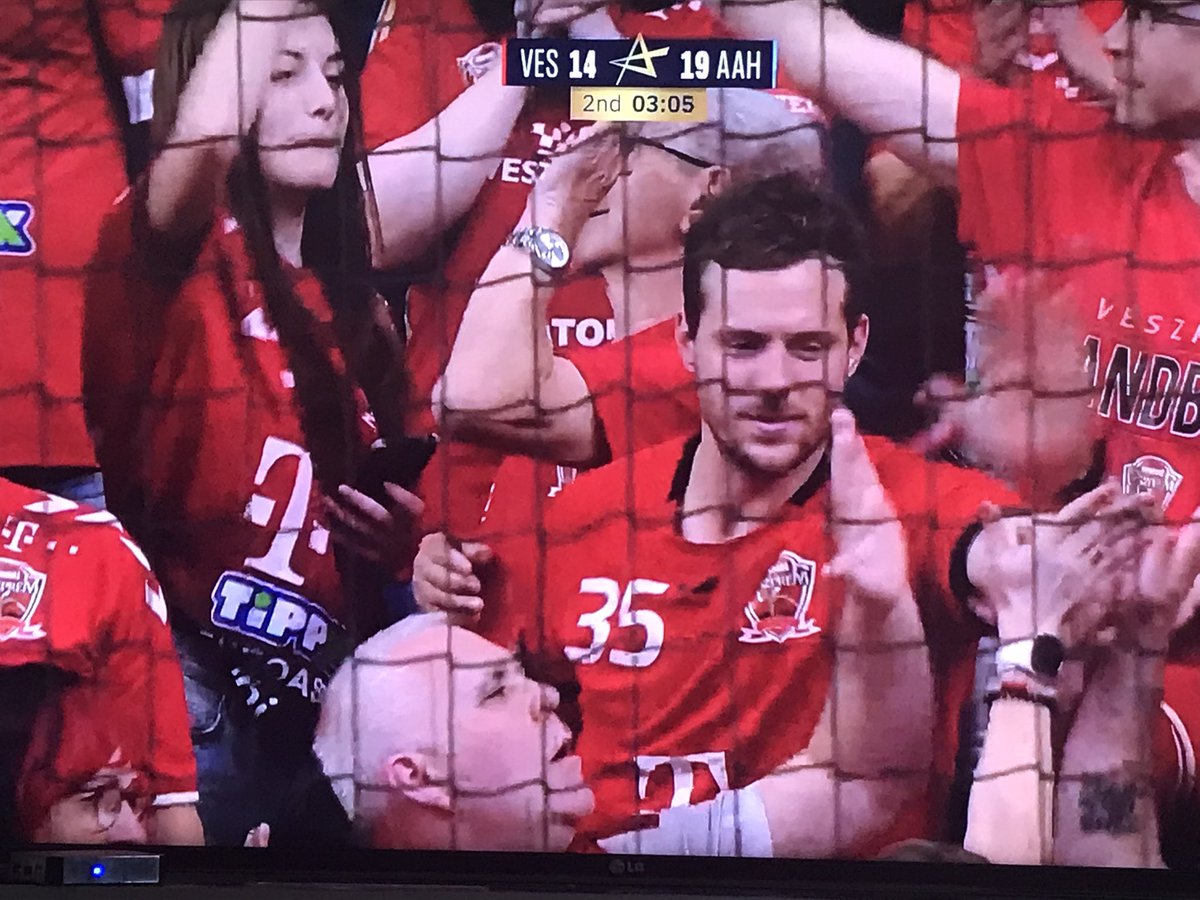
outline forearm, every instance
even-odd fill
[[[780,62],[799,87],[823,106],[832,107],[871,134],[885,135],[889,149],[908,163],[927,169],[944,180],[953,180],[957,165],[956,132],[959,78],[955,72],[904,44],[869,33],[839,8],[825,8],[816,0],[786,0],[764,4],[756,0],[749,6],[725,0],[720,13],[731,29],[748,38],[777,40]]]
[[[240,0],[231,4],[209,36],[181,94],[169,139],[149,167],[146,205],[149,224],[154,231],[172,238],[189,238],[207,226],[230,165],[238,151],[239,139],[248,133],[256,117],[263,92],[290,17],[301,14],[304,8],[295,0]]]
[[[896,603],[884,614],[878,603],[862,601],[848,595],[837,629],[836,663],[825,713],[806,751],[760,783],[776,856],[840,856],[859,852],[867,840],[890,827],[905,810],[920,805],[928,792],[933,743],[932,678],[924,633],[914,599]]]
[[[155,808],[149,822],[150,843],[158,845],[173,846],[203,846],[205,842],[203,829],[197,809],[193,803]]]
[[[554,290],[538,283],[528,251],[502,246],[489,263],[467,305],[440,386],[440,403],[444,415],[465,416],[487,415],[517,420],[535,417],[540,388],[553,371],[553,349],[546,328],[547,307]]]
[[[418,257],[434,239],[469,210],[488,178],[494,173],[527,96],[527,88],[503,85],[501,66],[496,65],[434,118],[416,130],[382,145],[368,156],[368,166],[378,212],[379,233],[374,236],[374,261],[378,268],[393,267]]]
[[[1038,865],[1049,861],[1052,810],[1053,766],[1050,738],[1050,710],[1028,701],[1001,697],[991,704],[985,741],[970,794],[967,831],[963,846],[995,863]]]
[[[498,250],[470,300],[451,351],[451,357],[435,391],[434,410],[444,436],[575,467],[593,466],[598,458],[597,429],[587,386],[572,362],[555,356],[546,325],[547,308],[553,289],[540,273],[534,274],[528,251],[505,247]]]
[[[1137,867],[1162,867],[1157,818],[1152,785],[1151,736],[1153,719],[1157,713],[1162,683],[1162,661],[1129,651],[1108,650],[1089,681],[1064,748],[1057,792],[1058,817],[1055,826],[1054,863],[1062,865]]]
[[[933,732],[933,692],[932,675],[924,631],[914,598],[895,603],[882,615],[878,604],[861,602],[848,595],[838,627],[835,675],[831,685],[830,705],[834,716],[835,756],[840,772],[867,779],[890,779],[902,773],[927,774],[930,768]]]

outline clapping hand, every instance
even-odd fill
[[[831,525],[836,549],[835,557],[825,566],[825,574],[842,579],[849,593],[872,604],[889,604],[911,601],[913,596],[908,569],[905,536],[894,506],[879,478],[850,412],[841,408],[833,413],[830,490]]]
[[[950,446],[958,447],[971,462],[1017,485],[1037,508],[1051,508],[1060,490],[1086,472],[1092,461],[1098,436],[1097,418],[1088,405],[1094,393],[1086,364],[1084,327],[1071,291],[1053,286],[1046,277],[1009,272],[991,284],[978,300],[978,363],[980,386],[972,392],[944,376],[929,381],[917,401],[938,411],[937,423],[918,441],[914,449],[927,453]]]

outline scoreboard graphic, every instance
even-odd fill
[[[648,40],[641,35],[631,40],[513,39],[504,42],[504,83],[521,86],[566,86],[571,88],[571,115],[573,119],[603,121],[703,121],[707,119],[707,88],[770,89],[776,87],[777,57],[775,42],[726,39],[686,40]]]

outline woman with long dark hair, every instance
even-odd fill
[[[420,504],[402,489],[403,465],[382,468],[377,461],[402,445],[404,382],[400,342],[369,283],[371,249],[363,188],[355,167],[360,153],[358,101],[326,3],[291,0],[179,0],[165,23],[155,83],[155,156],[140,187],[115,209],[89,290],[85,373],[90,415],[113,509],[143,543],[164,585],[183,662],[201,789],[200,811],[210,843],[241,844],[249,829],[267,821],[274,845],[322,837],[292,832],[322,817],[297,814],[294,796],[312,773],[311,733],[324,684],[356,638],[381,622],[376,589],[387,570],[369,570]]]

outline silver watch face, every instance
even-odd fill
[[[566,242],[558,233],[548,230],[540,230],[532,236],[531,249],[539,261],[549,269],[556,271],[565,269],[570,259],[570,253]]]

